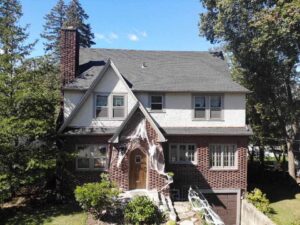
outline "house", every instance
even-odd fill
[[[239,224],[240,199],[247,186],[247,156],[248,137],[253,133],[245,124],[245,96],[249,91],[232,80],[226,63],[221,54],[214,54],[206,52],[142,51],[106,49],[78,48],[78,33],[73,29],[63,29],[62,34],[61,70],[63,81],[63,108],[64,120],[59,130],[66,151],[74,152],[77,156],[70,167],[79,183],[98,180],[100,172],[105,171],[109,173],[111,179],[124,190],[142,189],[155,190],[171,195],[176,198],[186,199],[188,190],[191,185],[197,185],[205,195],[216,211],[227,224]],[[174,172],[173,181],[166,172]]]

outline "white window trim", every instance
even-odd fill
[[[224,95],[222,94],[204,94],[198,93],[200,94],[193,94],[192,97],[192,120],[198,121],[196,120],[203,121],[224,121]],[[220,96],[221,98],[221,105],[220,110],[221,108],[221,117],[219,118],[210,118],[210,113],[211,109],[210,98],[212,96]],[[199,118],[195,117],[195,97],[201,97],[204,96],[205,98],[205,118]]]
[[[234,170],[238,170],[238,151],[237,146],[236,144],[232,144],[216,143],[211,143],[213,144],[209,144],[209,164],[210,170],[219,171],[217,170],[221,171]],[[221,159],[221,166],[212,166],[211,163],[211,146],[213,146],[214,145],[218,145],[225,146],[225,145],[229,146],[234,146],[234,151],[235,149],[234,156],[234,166],[223,166],[224,162],[223,163],[224,158],[223,156],[223,152],[221,151],[222,154]]]
[[[149,104],[149,111],[152,112],[165,112],[165,95],[160,93],[150,93],[149,96],[149,100],[148,98]],[[162,109],[160,110],[152,109],[152,99],[151,97],[153,96],[161,96],[162,98]]]
[[[169,146],[169,164],[190,164],[197,165],[197,151],[198,153],[197,145],[194,143],[170,143]],[[177,147],[176,152],[177,150],[177,154],[178,158],[180,155],[180,150],[179,146],[181,145],[185,145],[187,150],[189,145],[193,145],[194,147],[194,160],[192,161],[180,161],[172,162],[171,159],[171,147],[172,145],[176,145]]]
[[[76,156],[75,161],[76,167],[76,171],[107,171],[108,165],[108,145],[106,144],[79,144],[75,146],[77,154],[79,153],[79,152],[78,148],[82,146],[89,146],[89,149],[92,146],[99,148],[102,146],[104,146],[106,149],[106,166],[103,168],[94,168],[94,159],[97,159],[95,158],[89,157],[89,168],[78,168],[78,159],[83,158],[85,159],[87,157],[80,157]]]
[[[124,120],[126,117],[128,113],[128,94],[126,93],[109,93],[95,92],[94,95],[93,104],[93,108],[94,112],[93,112],[95,120]],[[107,103],[108,111],[108,117],[97,117],[96,114],[96,97],[97,95],[104,96],[108,96],[108,105]],[[113,117],[113,107],[114,109],[113,102],[113,96],[123,96],[124,98],[124,117]]]

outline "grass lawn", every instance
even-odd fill
[[[281,225],[288,225],[295,224],[300,225],[300,194],[296,194],[294,199],[286,199],[271,203],[271,207],[275,210],[275,213],[271,218],[276,224]]]
[[[262,172],[259,167],[249,167],[249,176],[248,185],[249,191],[256,187],[260,189],[265,193],[266,193],[266,197],[270,200],[270,206],[274,209],[274,213],[269,217],[278,225],[300,225],[300,187],[289,177],[287,173],[282,172],[270,171],[266,171]]]
[[[3,225],[86,225],[87,215],[81,209],[73,205],[68,204],[62,205],[51,205],[23,206],[15,208],[2,209],[2,213],[0,210],[0,219],[1,217],[0,224]]]

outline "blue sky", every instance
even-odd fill
[[[103,48],[138,49],[149,50],[176,50],[205,51],[213,46],[202,37],[199,37],[198,25],[199,13],[203,11],[202,5],[199,0],[116,0],[80,0],[81,3],[87,13],[90,17],[88,21],[90,23],[95,36],[96,45],[92,47]],[[44,20],[43,18],[57,2],[57,0],[20,0],[23,7],[23,11],[24,15],[21,21],[22,24],[29,24],[30,41],[40,39],[36,46],[32,56],[43,55],[43,49],[42,40],[39,35],[43,29]],[[67,4],[70,1],[66,0]]]

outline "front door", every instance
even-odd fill
[[[136,149],[132,151],[130,155],[130,161],[129,180],[129,188],[130,190],[135,189],[145,189],[146,187],[147,166],[147,158],[145,154],[140,149]]]

